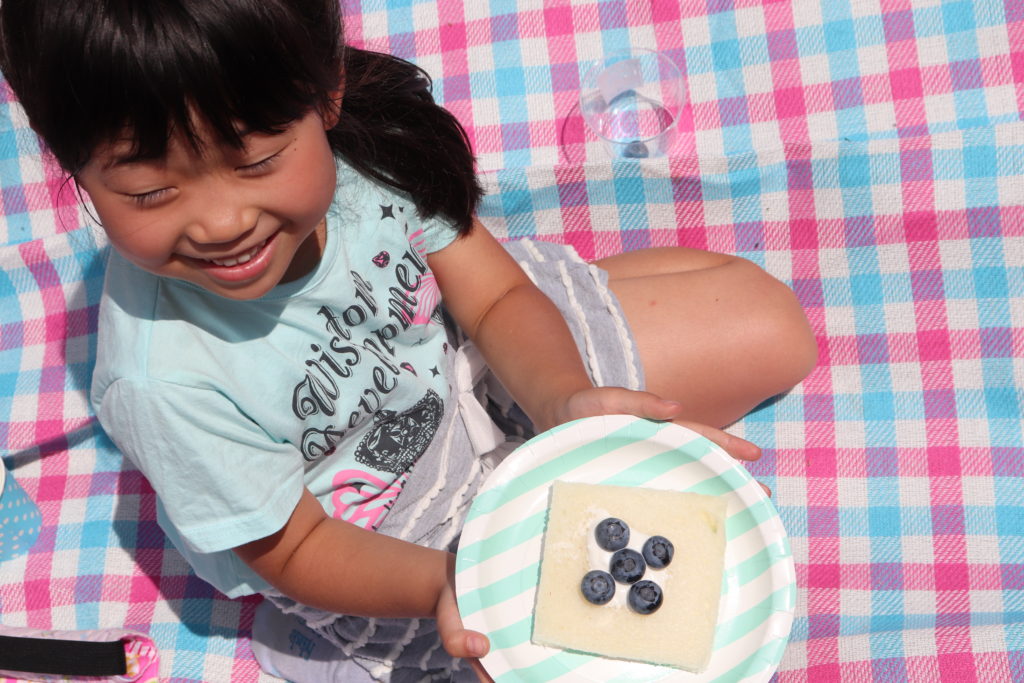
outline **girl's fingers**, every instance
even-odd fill
[[[624,412],[641,417],[657,420],[670,420],[679,416],[683,406],[677,402],[664,399],[654,394],[647,392],[627,391],[627,394],[623,396],[623,402],[627,408]]]
[[[745,440],[704,424],[677,419],[683,409],[682,405],[674,401],[666,400],[650,392],[636,391],[620,388],[596,388],[581,392],[570,399],[568,419],[573,419],[596,415],[622,413],[655,420],[672,420],[681,425],[699,433],[718,445],[733,457],[742,460],[750,461],[758,459],[761,455],[760,448]]]
[[[439,610],[437,616],[438,631],[445,649],[452,657],[465,658],[478,658],[486,654],[489,649],[489,640],[481,633],[463,628],[456,610],[453,618],[446,618],[445,612]]]
[[[761,449],[753,443],[706,425],[680,421],[676,423],[699,433],[724,449],[728,454],[737,459],[747,461],[757,460],[761,455]],[[767,496],[772,497],[772,490],[763,483],[757,482]]]
[[[449,554],[448,561],[448,583],[442,589],[435,611],[435,616],[439,635],[445,649],[451,656],[461,658],[478,658],[486,654],[489,649],[489,642],[486,636],[478,632],[470,630],[464,628],[458,608],[454,586],[454,555]]]
[[[443,608],[440,604],[436,615],[438,631],[445,649],[452,657],[467,658],[477,658],[486,654],[489,648],[488,639],[481,633],[464,628],[455,603],[454,597],[451,598],[450,605]]]
[[[570,419],[600,415],[617,414],[627,414],[655,420],[669,420],[678,417],[683,407],[677,402],[666,400],[650,392],[635,391],[617,387],[603,387],[586,390],[572,397],[569,404]]]
[[[761,457],[761,448],[746,440],[710,426],[692,422],[676,421],[679,425],[690,429],[707,438],[722,448],[731,456],[739,460],[754,461]]]
[[[684,407],[679,403],[664,399],[650,392],[634,391],[621,388],[599,388],[587,390],[573,397],[575,401],[570,408],[570,419],[594,415],[620,413],[631,414],[639,417],[662,421],[671,420],[680,425],[698,433],[722,448],[733,458],[744,461],[755,461],[761,457],[761,450],[757,445],[719,429],[704,424],[677,419]],[[763,484],[759,484],[767,495],[771,496],[771,490]]]

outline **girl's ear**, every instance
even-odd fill
[[[340,116],[344,91],[344,86],[340,84],[337,89],[331,92],[328,99],[328,103],[320,111],[325,130],[330,130],[338,123]]]

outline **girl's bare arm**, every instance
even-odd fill
[[[677,418],[678,404],[663,400],[653,394],[616,388],[594,389],[570,332],[559,310],[530,280],[519,266],[478,221],[471,232],[444,249],[428,256],[428,262],[438,281],[446,307],[459,325],[474,341],[497,376],[541,431],[571,419],[601,414],[624,413],[657,419]]]
[[[308,490],[304,490],[299,502],[285,526],[274,534],[238,547],[235,551],[254,571],[287,596],[304,604],[333,612],[351,615],[383,617],[434,617],[440,595],[447,588],[450,553],[431,549],[395,539],[328,516],[321,505]]]
[[[454,555],[392,538],[328,516],[319,501],[305,488],[296,508],[282,529],[272,535],[235,548],[234,552],[257,573],[283,594],[303,604],[339,614],[373,617],[435,618],[444,647],[453,657],[475,658],[485,655],[489,646],[486,636],[463,628],[457,605],[454,586]],[[485,675],[476,658],[469,663],[485,681]]]

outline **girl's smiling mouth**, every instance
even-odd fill
[[[236,256],[217,259],[203,259],[220,266],[231,267],[248,262],[260,252],[266,244],[268,240],[265,240],[254,246],[247,251]]]
[[[190,261],[203,270],[208,276],[226,283],[240,283],[252,280],[260,276],[266,271],[270,264],[276,241],[277,233],[247,250],[238,254],[221,258],[211,259],[196,257],[188,257]]]

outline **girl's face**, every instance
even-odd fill
[[[250,133],[243,135],[244,147],[236,150],[200,127],[203,146],[199,153],[178,137],[171,138],[165,158],[154,160],[131,160],[131,141],[116,141],[99,149],[76,179],[91,199],[112,245],[128,260],[150,273],[191,282],[226,298],[242,300],[260,297],[277,285],[309,273],[319,261],[325,237],[324,218],[336,188],[334,158],[325,133],[332,123],[313,110],[278,134]]]

